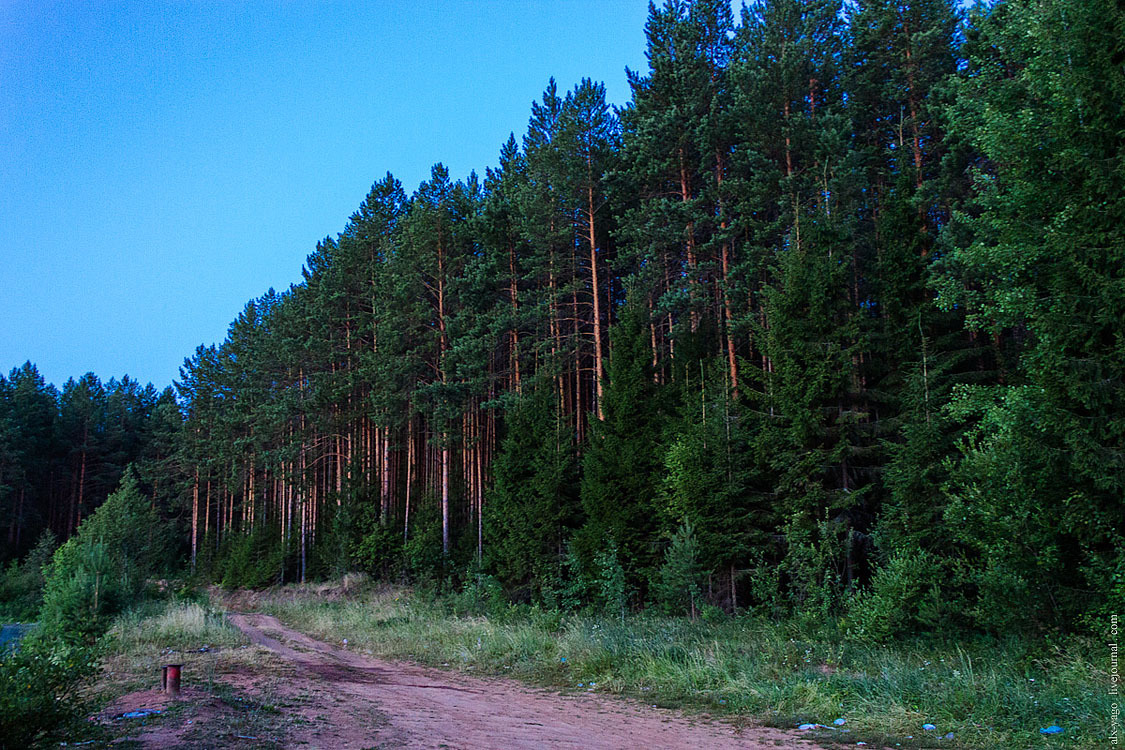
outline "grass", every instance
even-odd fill
[[[183,663],[183,689],[198,691],[194,699],[170,703],[164,713],[144,719],[149,725],[182,727],[181,748],[272,748],[282,746],[288,727],[295,719],[283,715],[284,703],[276,684],[287,675],[289,667],[266,650],[251,646],[242,633],[228,623],[224,614],[199,601],[167,600],[146,602],[118,618],[105,639],[103,670],[95,688],[99,703],[108,704],[126,694],[158,687],[163,664]],[[116,743],[128,747],[143,725],[137,720],[123,720],[112,725]],[[234,684],[233,675],[242,675],[242,686]],[[248,684],[247,676],[254,676],[253,684]]]
[[[1060,647],[1017,640],[956,642],[921,641],[881,646],[853,642],[826,631],[812,637],[799,626],[743,617],[710,623],[638,615],[625,621],[561,614],[532,607],[513,607],[494,617],[454,615],[448,603],[395,589],[354,586],[347,596],[319,587],[286,587],[261,596],[249,603],[314,636],[383,657],[403,658],[478,674],[504,675],[570,690],[586,690],[627,695],[661,707],[684,707],[730,718],[787,727],[806,722],[831,725],[835,718],[846,718],[845,730],[817,730],[821,740],[878,743],[891,747],[1050,748],[1103,746],[1109,723],[1108,665],[1093,664],[1098,648],[1077,640]],[[1053,724],[1066,728],[1064,735],[1040,736],[1039,729]],[[935,724],[937,731],[924,732],[923,723]]]
[[[162,666],[169,663],[183,663],[185,674],[197,678],[202,675],[206,684],[214,684],[215,675],[233,671],[256,660],[256,655],[238,653],[248,642],[241,633],[227,622],[224,615],[197,601],[149,601],[120,616],[104,639],[105,647],[103,688],[111,684],[119,684],[122,692],[153,687],[158,684]]]

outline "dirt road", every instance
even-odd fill
[[[312,711],[316,718],[288,739],[295,745],[324,748],[443,748],[463,750],[580,749],[584,750],[665,749],[713,750],[816,747],[792,733],[766,728],[739,730],[723,723],[689,718],[675,712],[648,708],[626,701],[588,694],[566,695],[536,689],[511,680],[476,678],[412,665],[375,659],[321,642],[289,628],[272,616],[257,614],[232,614],[229,619],[256,644],[266,647],[297,667],[296,676],[282,687],[298,698],[313,692],[332,700],[316,700]]]

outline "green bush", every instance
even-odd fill
[[[845,594],[840,573],[840,562],[845,558],[848,530],[844,525],[825,520],[813,525],[792,516],[785,527],[786,551],[779,567],[785,582],[784,589],[778,589],[784,600],[778,603],[779,608],[788,608],[788,613],[801,619],[810,628],[821,626],[837,615]]]
[[[79,689],[83,680],[96,672],[96,665],[91,650],[80,647],[69,647],[53,644],[49,650],[45,641],[34,636],[27,638],[20,651],[0,651],[0,749],[21,750],[54,740],[64,732],[87,723],[81,721],[86,709],[79,696]]]
[[[502,621],[506,618],[511,606],[500,582],[494,577],[481,571],[479,565],[474,565],[467,571],[461,592],[450,596],[450,606],[456,615],[484,615]]]
[[[436,503],[423,501],[422,506],[413,514],[410,535],[403,547],[403,555],[406,571],[413,581],[423,583],[438,583],[444,578],[445,558],[442,552],[441,520]]]
[[[624,621],[627,607],[628,595],[625,570],[619,561],[617,543],[610,539],[608,546],[595,554],[595,563],[597,574],[595,585],[596,597],[604,612],[617,617]]]
[[[871,588],[855,594],[850,600],[846,620],[850,634],[861,640],[872,642],[884,642],[900,636],[932,631],[938,625],[950,622],[956,609],[945,584],[949,579],[949,571],[935,555],[924,550],[918,550],[911,553],[903,552],[895,554],[873,577]]]
[[[35,546],[28,554],[22,563],[14,560],[10,564],[0,575],[0,619],[19,621],[31,621],[36,619],[42,602],[45,579],[43,569],[49,562],[58,544],[54,534],[47,529],[39,538]]]
[[[363,571],[386,580],[392,579],[402,564],[403,550],[403,536],[401,528],[377,523],[352,547],[351,560]]]
[[[69,641],[91,644],[108,628],[113,616],[122,611],[134,598],[126,578],[118,574],[118,566],[105,543],[75,538],[68,541],[56,552],[49,570],[41,621],[44,633]]]

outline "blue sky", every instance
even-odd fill
[[[168,386],[197,344],[217,342],[248,299],[299,280],[304,259],[320,238],[338,233],[373,183],[390,170],[412,191],[438,160],[457,178],[494,164],[508,132],[524,133],[530,108],[552,74],[565,90],[585,75],[605,82],[611,102],[628,100],[624,68],[644,69],[645,0],[477,0],[462,2],[165,1],[131,2],[0,0],[0,370],[5,372],[29,359],[57,386],[87,371]]]

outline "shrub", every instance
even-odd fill
[[[847,619],[852,635],[864,641],[883,642],[899,636],[928,631],[952,618],[955,606],[947,597],[943,584],[949,577],[940,560],[924,549],[913,552],[901,552],[894,555],[873,577],[871,588],[853,595],[849,604]]]
[[[618,617],[624,622],[627,603],[627,588],[625,572],[619,560],[617,544],[611,539],[607,547],[597,552],[595,559],[595,564],[597,572],[595,587],[598,600],[605,612]]]
[[[0,617],[10,620],[23,621],[35,620],[41,606],[45,581],[43,567],[48,564],[58,545],[56,538],[50,530],[45,530],[23,562],[12,561],[7,569],[0,576]]]
[[[54,645],[50,650],[39,637],[29,637],[19,651],[0,652],[0,748],[27,748],[54,738],[78,724],[85,712],[85,706],[79,698],[78,691],[82,681],[97,670],[92,652],[85,648]]]
[[[237,534],[230,538],[223,548],[221,585],[227,588],[243,588],[260,589],[280,582],[286,559],[287,548],[278,529],[272,526],[261,526],[248,534]]]
[[[450,602],[454,613],[458,615],[486,615],[494,619],[504,620],[511,606],[499,581],[494,577],[481,571],[480,566],[473,564],[466,574],[461,592],[450,596]]]
[[[374,576],[389,580],[393,578],[396,571],[400,568],[403,554],[403,535],[400,527],[376,523],[353,547],[351,557],[352,561],[363,570]]]

